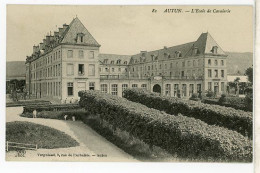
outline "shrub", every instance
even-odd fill
[[[227,101],[226,96],[225,94],[222,94],[218,102],[221,104]]]
[[[212,104],[219,105],[227,107],[231,107],[232,108],[241,110],[245,111],[249,111],[252,112],[252,107],[251,109],[246,106],[247,104],[245,102],[245,98],[241,98],[236,96],[230,96],[230,95],[227,97],[223,97],[225,98],[221,97],[218,101],[215,99],[204,99],[203,102],[207,104]]]
[[[214,105],[205,104],[188,100],[182,100],[177,98],[173,98],[158,96],[151,95],[150,92],[138,89],[128,89],[124,91],[124,97],[131,101],[141,103],[151,108],[157,109],[165,112],[169,114],[176,115],[179,113],[183,114],[184,116],[193,117],[201,120],[211,125],[216,125],[224,127],[229,129],[234,130],[246,136],[252,137],[253,120],[252,113],[246,112],[240,110],[236,110],[232,108]]]
[[[64,120],[64,116],[67,115],[67,120],[72,119],[72,116],[74,116],[76,120],[81,120],[85,117],[89,115],[88,112],[83,109],[75,109],[77,110],[61,111],[42,111],[37,113],[37,118],[55,119],[59,119]],[[33,118],[33,117],[32,113],[25,113],[21,114],[22,117]]]
[[[214,98],[214,92],[212,91],[208,91],[206,95],[206,97],[212,98],[213,96]]]
[[[199,98],[197,93],[193,93],[190,99],[191,100],[197,101],[201,99]]]
[[[66,111],[68,110],[79,109],[79,105],[77,104],[54,104],[50,105],[36,105],[24,106],[23,109],[23,113],[32,113],[35,109],[37,112],[46,111],[58,111],[62,110]]]
[[[142,140],[146,143],[152,146],[158,146],[171,153],[177,154],[181,157],[185,157],[201,159],[215,159],[219,161],[252,161],[252,144],[250,140],[238,133],[221,127],[209,125],[199,120],[181,115],[177,116],[173,116],[157,110],[149,108],[141,104],[132,102],[125,99],[114,96],[111,95],[93,91],[81,91],[79,104],[92,114],[98,116],[113,126],[114,129],[119,128],[120,130],[127,131],[131,135]]]
[[[246,108],[250,111],[254,110],[253,109],[253,94],[247,94],[244,101],[245,103]]]

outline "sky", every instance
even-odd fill
[[[27,55],[31,55],[33,45],[38,45],[47,34],[51,31],[52,33],[64,24],[68,24],[77,16],[101,46],[100,53],[107,53],[127,55],[137,54],[141,51],[149,51],[163,48],[164,46],[168,47],[189,42],[196,41],[202,32],[209,32],[224,51],[239,52],[253,52],[253,8],[249,6],[70,6],[54,5],[50,6],[46,5],[7,5],[7,61],[25,61]],[[193,9],[202,9],[209,10],[220,9],[230,10],[230,13],[193,13],[184,11],[190,11]],[[165,9],[182,9],[183,13],[164,13]],[[156,13],[152,12],[155,8]]]

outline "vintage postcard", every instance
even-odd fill
[[[7,5],[6,28],[7,32],[6,79],[6,139],[5,143],[6,161],[28,161],[32,162],[45,161],[96,162],[181,162],[252,163],[254,158],[253,131],[254,114],[253,102],[254,10],[254,6],[222,6],[218,5],[204,6],[131,6],[123,5],[119,6],[55,5]]]

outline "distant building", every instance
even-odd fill
[[[204,93],[208,91],[213,91],[218,95],[225,92],[227,83],[226,54],[210,35],[209,33],[202,33],[196,41],[172,47],[165,47],[161,49],[149,52],[143,51],[135,55],[125,55],[103,54],[99,53],[99,44],[82,24],[78,18],[74,18],[70,25],[65,25],[52,35],[46,36],[39,45],[33,47],[33,54],[27,57],[26,64],[26,85],[31,94],[39,98],[46,97],[62,101],[67,100],[78,99],[78,92],[82,90],[98,90],[115,95],[122,96],[123,89],[130,88],[142,88],[169,96],[176,97],[178,96],[186,98],[190,97],[194,93]]]

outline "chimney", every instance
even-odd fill
[[[39,46],[36,46],[36,52],[40,51],[39,50]]]
[[[64,31],[68,28],[69,24],[68,26],[65,22],[65,24],[63,24]]]
[[[59,32],[55,31],[54,33],[54,37],[58,37],[59,36]]]
[[[49,45],[50,43],[50,36],[46,36],[46,45]]]
[[[50,36],[50,41],[51,43],[54,39],[54,36]]]
[[[36,47],[38,47],[34,45],[33,48],[33,55],[36,51]]]
[[[64,28],[59,28],[59,36],[61,36],[63,34],[64,30]]]
[[[41,43],[39,45],[39,49],[41,50],[45,48],[43,48],[44,46],[43,45],[45,44]]]

